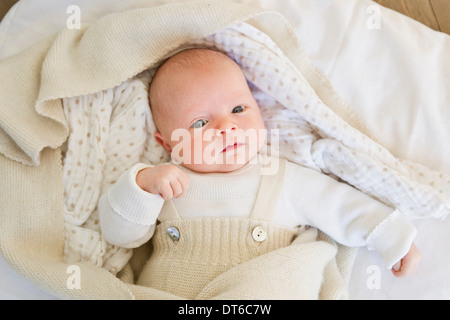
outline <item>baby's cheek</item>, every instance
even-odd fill
[[[202,142],[202,155],[203,163],[206,164],[217,164],[217,160],[225,146],[225,142],[223,138],[224,137],[210,136],[205,136],[203,141]],[[197,153],[198,157],[200,155]],[[197,149],[196,152],[199,152]]]
[[[256,150],[256,152],[261,151],[259,150],[263,147],[267,140],[267,131],[265,127],[263,126],[255,126],[256,129],[248,129],[246,132],[246,140],[250,148],[250,150]]]
[[[192,163],[197,164],[203,164],[203,155],[205,147],[207,143],[204,142],[200,139],[194,139],[192,145],[191,151],[192,157]]]

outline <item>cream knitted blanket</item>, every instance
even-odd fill
[[[5,258],[23,274],[50,292],[61,297],[78,298],[177,298],[151,289],[125,284],[113,275],[129,260],[131,252],[110,246],[102,240],[98,230],[95,209],[97,199],[127,166],[142,160],[155,163],[167,160],[167,155],[146,139],[153,130],[145,94],[152,72],[140,74],[176,51],[188,46],[206,46],[225,51],[241,65],[247,77],[254,84],[254,91],[270,128],[281,128],[280,154],[292,161],[332,174],[413,217],[446,217],[449,209],[449,177],[409,162],[396,159],[373,138],[364,126],[336,95],[328,82],[309,62],[286,21],[278,14],[257,11],[237,4],[218,2],[190,2],[137,10],[111,15],[79,30],[62,30],[58,35],[0,63],[0,76],[8,80],[0,89],[1,103],[0,116],[0,165],[5,181],[0,188],[2,200],[0,247]],[[336,259],[325,259],[321,265],[325,279],[341,279],[336,282],[330,281],[321,288],[321,299],[342,297],[351,267],[352,250],[341,248]],[[81,290],[68,285],[70,263],[76,265],[80,274]],[[231,286],[227,298],[239,297],[238,289]],[[272,257],[274,267],[280,256],[275,252]],[[64,156],[61,167],[61,148]]]

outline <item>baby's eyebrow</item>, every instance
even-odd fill
[[[207,120],[207,119],[206,115],[202,114],[185,114],[187,115],[183,115],[183,120],[182,120],[185,127],[190,127],[195,121],[200,120],[202,119]]]

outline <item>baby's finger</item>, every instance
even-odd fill
[[[179,176],[178,174],[178,179],[182,186],[184,193],[187,189],[189,184],[189,178],[187,174],[185,172],[181,171],[180,172]]]
[[[402,269],[401,262],[399,262],[393,266],[391,270],[394,276],[399,278],[404,276],[404,270]]]
[[[168,182],[167,184],[163,184],[160,188],[160,194],[163,199],[167,201],[173,198],[173,191],[170,184]]]
[[[401,267],[401,261],[397,262],[393,267],[392,270],[399,271],[400,271]]]
[[[187,175],[183,173],[183,174],[178,177],[178,181],[181,187],[181,193],[177,196],[179,197],[186,193],[187,190],[189,185],[189,179]]]
[[[394,276],[399,278],[404,276],[404,270],[403,270],[400,268],[396,270],[397,269],[392,268],[391,271],[392,272]]]
[[[173,197],[177,198],[181,196],[183,192],[183,189],[181,184],[178,179],[176,179],[170,183],[173,195]]]

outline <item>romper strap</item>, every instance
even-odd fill
[[[269,160],[271,161],[271,166],[278,165],[277,170],[269,170],[266,168],[262,167],[262,174],[259,189],[256,198],[253,210],[250,217],[252,219],[270,221],[272,221],[276,211],[279,201],[285,178],[286,165],[286,161],[287,160],[273,157]]]
[[[168,200],[166,201],[165,201],[158,217],[158,220],[161,222],[175,220],[180,220],[181,218],[172,200]]]

